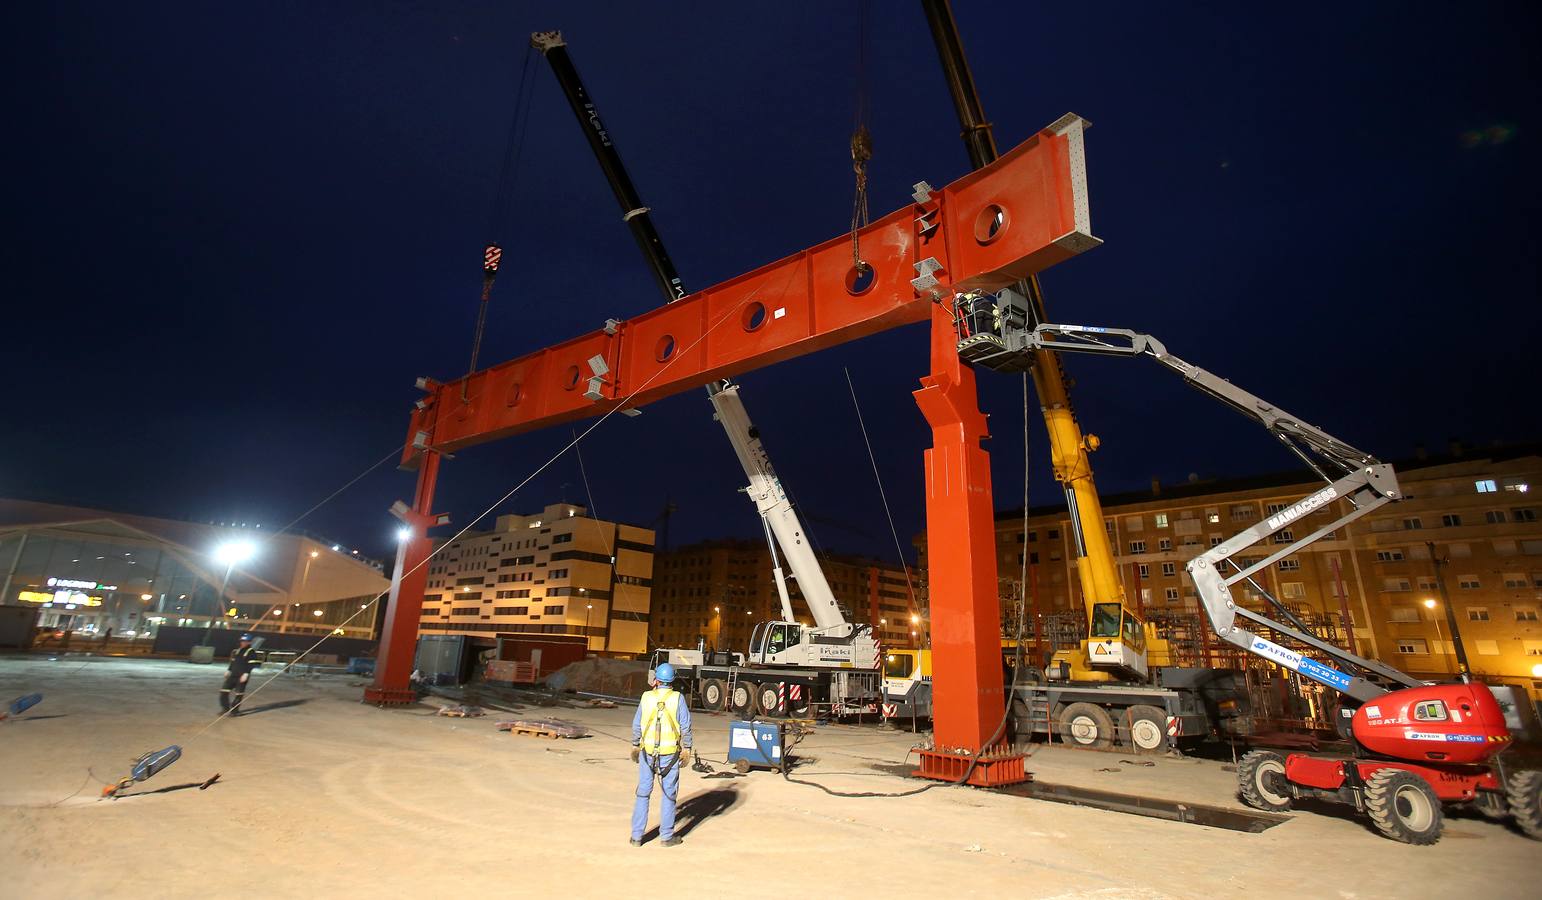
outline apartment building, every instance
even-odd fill
[[[648,529],[591,518],[584,507],[566,503],[547,506],[537,515],[499,515],[491,531],[470,533],[436,548],[431,558],[419,633],[467,634],[488,645],[501,635],[536,633],[586,635],[589,650],[619,655],[643,654],[647,649],[654,560],[654,533]]]
[[[1532,446],[1461,452],[1396,464],[1405,500],[1385,506],[1269,567],[1259,575],[1259,585],[1300,615],[1347,642],[1351,633],[1356,650],[1422,678],[1442,678],[1456,672],[1455,646],[1444,604],[1451,603],[1471,668],[1484,678],[1528,686],[1542,696],[1542,557],[1542,497],[1542,451]],[[1318,489],[1322,483],[1288,476],[1152,487],[1152,491],[1105,498],[1105,526],[1117,554],[1124,589],[1148,615],[1200,614],[1197,595],[1183,567],[1190,558]],[[1065,508],[1031,509],[1025,524],[1021,510],[999,514],[995,525],[1005,621],[1020,583],[1023,562],[1029,564],[1028,595],[1037,594],[1041,613],[1074,612],[1083,609],[1073,537]],[[1348,511],[1343,500],[1300,519],[1273,540],[1284,544],[1321,527]],[[1239,584],[1241,601],[1260,610],[1267,602],[1254,588]],[[1251,549],[1243,565],[1263,559],[1272,544]]]
[[[755,623],[782,618],[780,599],[773,576],[769,550],[763,541],[713,540],[659,554],[654,581],[654,613],[649,638],[652,647],[694,647],[701,640],[709,647],[744,650]],[[869,558],[836,554],[820,554],[820,562],[835,598],[851,622],[873,624],[881,642],[890,646],[911,646],[912,616],[919,612],[912,602],[904,567]],[[787,582],[797,618],[805,622],[813,621],[794,580]]]

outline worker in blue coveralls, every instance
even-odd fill
[[[684,696],[671,688],[676,675],[672,665],[661,662],[650,680],[655,687],[643,694],[633,720],[631,760],[639,764],[637,789],[631,824],[631,845],[640,847],[647,822],[652,791],[655,779],[662,782],[660,837],[664,846],[675,846],[681,843],[674,830],[681,767],[690,763],[692,751],[692,728],[688,702]]]

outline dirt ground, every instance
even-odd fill
[[[593,738],[557,742],[496,732],[497,714],[470,720],[434,716],[430,706],[388,711],[363,705],[354,677],[276,678],[248,701],[252,714],[213,725],[220,668],[160,660],[0,656],[0,701],[41,690],[44,702],[0,729],[0,864],[6,895],[21,897],[249,897],[253,894],[412,897],[547,892],[567,896],[619,896],[650,884],[680,895],[1001,896],[1030,898],[1419,897],[1535,897],[1542,874],[1542,845],[1480,818],[1451,819],[1441,843],[1424,849],[1386,841],[1346,812],[1305,811],[1261,834],[1246,834],[950,787],[906,798],[844,799],[763,771],[727,779],[682,778],[681,846],[627,844],[635,769],[627,758],[630,709],[534,710],[590,725]],[[1235,807],[1234,777],[1216,762],[1165,758],[1149,769],[1121,764],[1125,756],[1048,747],[1028,761],[1040,780]],[[829,726],[803,741],[798,775],[844,791],[902,791],[918,784],[890,773],[911,748],[912,736],[871,726]],[[101,783],[123,776],[136,755],[174,743],[185,747],[181,761],[137,789],[150,792],[221,776],[216,785],[100,801]],[[720,764],[727,747],[727,717],[698,715],[696,745]]]

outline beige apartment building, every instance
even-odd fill
[[[437,547],[431,559],[419,634],[465,634],[487,643],[502,635],[539,634],[586,635],[590,651],[619,655],[641,654],[647,650],[652,589],[654,537],[652,530],[588,517],[586,508],[566,503],[547,506],[538,515],[499,515],[491,531],[470,533]]]
[[[745,650],[754,624],[781,618],[781,609],[767,545],[760,541],[714,540],[659,554],[654,582],[654,610],[649,637],[651,647],[695,647],[700,639],[710,648]],[[835,598],[851,622],[873,624],[881,642],[890,646],[911,646],[911,616],[918,611],[912,603],[905,570],[900,566],[864,557],[820,553],[819,560]],[[793,579],[788,584],[796,616],[805,623],[812,620]]]
[[[1542,456],[1536,446],[1457,453],[1396,464],[1405,500],[1386,506],[1268,568],[1259,585],[1340,644],[1352,637],[1356,650],[1422,678],[1442,678],[1456,672],[1454,644],[1443,604],[1452,604],[1471,669],[1485,679],[1526,685],[1542,696],[1542,525],[1537,518],[1542,506]],[[1183,568],[1190,558],[1320,488],[1322,483],[1284,475],[1217,483],[1196,482],[1104,499],[1105,525],[1116,552],[1124,588],[1150,618],[1195,621],[1200,638],[1206,637],[1195,591]],[[997,515],[996,531],[1004,622],[1010,617],[1025,560],[1030,566],[1028,597],[1037,594],[1041,613],[1074,612],[1083,609],[1069,518],[1063,507],[1031,510],[1025,526],[1021,510]],[[1313,531],[1347,511],[1341,502],[1308,515],[1276,537],[1281,544]],[[1242,601],[1260,609],[1267,603],[1261,594],[1243,585]],[[1271,543],[1248,552],[1252,562],[1268,554]]]

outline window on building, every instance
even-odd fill
[[[1475,640],[1473,643],[1477,655],[1488,656],[1494,656],[1499,655],[1498,643],[1494,640]]]
[[[1168,515],[1165,513],[1158,513],[1154,515],[1154,523],[1157,528],[1166,528],[1169,524]]]
[[[1527,640],[1523,640],[1523,651],[1526,656],[1542,656],[1542,641]]]
[[[1460,588],[1466,590],[1476,590],[1481,589],[1481,583],[1478,575],[1472,574],[1464,574],[1458,576],[1458,583]]]
[[[1284,529],[1273,535],[1273,543],[1280,544],[1286,544],[1294,542],[1295,538],[1292,529]]]
[[[1299,558],[1295,557],[1287,557],[1278,561],[1278,568],[1283,571],[1290,571],[1299,570],[1301,566]]]
[[[1504,572],[1502,576],[1504,587],[1508,589],[1524,589],[1529,587],[1529,580],[1524,573]]]
[[[1427,641],[1421,638],[1399,638],[1397,641],[1397,653],[1407,655],[1425,655],[1429,653]]]
[[[1405,560],[1403,549],[1390,549],[1388,550],[1377,551],[1375,559],[1379,562],[1396,562]]]
[[[1495,554],[1501,556],[1513,556],[1517,554],[1519,546],[1515,540],[1495,540],[1492,543]]]
[[[1222,541],[1222,537],[1219,535],[1210,535],[1209,540],[1209,546],[1212,547],[1218,546]]]
[[[1210,508],[1205,511],[1206,521],[1211,524],[1216,524],[1220,522],[1219,510],[1215,508]]]
[[[1535,522],[1537,518],[1535,509],[1531,508],[1512,508],[1510,511],[1512,520],[1516,522]]]
[[[1475,488],[1478,493],[1495,493],[1497,490],[1496,482],[1492,479],[1475,480]]]
[[[1285,503],[1271,503],[1266,505],[1266,515],[1271,516],[1275,515],[1281,512],[1289,505]]]
[[[1162,575],[1171,577],[1176,575],[1176,564],[1171,562],[1164,562],[1161,566]]]
[[[1471,546],[1467,543],[1453,543],[1448,545],[1448,555],[1453,558],[1466,558],[1471,556]]]
[[[1514,609],[1515,619],[1518,622],[1537,622],[1538,618],[1537,609],[1528,607],[1522,607]]]
[[[551,541],[552,544],[567,543],[572,542],[574,534],[570,533],[553,534]]]
[[[1462,524],[1461,516],[1458,514],[1443,514],[1441,518],[1443,527],[1456,527]]]
[[[1176,588],[1167,588],[1165,591],[1165,597],[1168,602],[1177,602],[1180,598],[1180,591]]]
[[[1406,517],[1402,519],[1402,528],[1406,530],[1417,530],[1422,528],[1422,520],[1418,517]]]
[[[1025,543],[1026,535],[1024,532],[1018,532],[1016,537],[1019,544]]]
[[[557,605],[546,605],[543,609],[543,614],[551,615],[552,614],[562,614],[564,610],[564,606],[559,604]]]
[[[1230,517],[1233,522],[1243,522],[1251,520],[1254,515],[1254,510],[1251,506],[1241,505],[1234,505],[1230,507]]]
[[[552,569],[548,571],[547,578],[550,579],[559,579],[568,577],[569,570],[566,568],[561,568],[559,569]]]
[[[1407,578],[1397,577],[1382,578],[1382,585],[1381,590],[1384,592],[1403,592],[1411,590],[1411,586]]]
[[[1529,492],[1529,485],[1524,479],[1511,477],[1503,479],[1503,489],[1508,492],[1523,493]]]
[[[1392,622],[1417,622],[1421,621],[1418,609],[1415,607],[1395,606],[1388,609],[1388,620]]]
[[[1060,540],[1060,534],[1058,529],[1049,529],[1046,534],[1047,540]]]
[[[1489,524],[1504,524],[1507,520],[1507,516],[1503,510],[1490,510],[1485,512],[1485,521]]]
[[[1144,579],[1150,577],[1149,568],[1149,564],[1138,564],[1138,570],[1139,576]]]
[[[1490,621],[1490,616],[1489,611],[1486,607],[1468,606],[1466,610],[1469,621],[1478,622],[1483,622]]]
[[[1158,543],[1160,551],[1172,551],[1172,541],[1168,538],[1161,538]]]
[[[1027,538],[1028,542],[1038,542],[1038,536],[1036,531],[1030,530],[1028,533]]]
[[[1146,541],[1131,541],[1129,545],[1131,554],[1146,553]]]
[[[1283,597],[1287,599],[1301,599],[1305,597],[1305,587],[1304,583],[1294,582],[1283,582],[1281,585],[1281,592]]]

